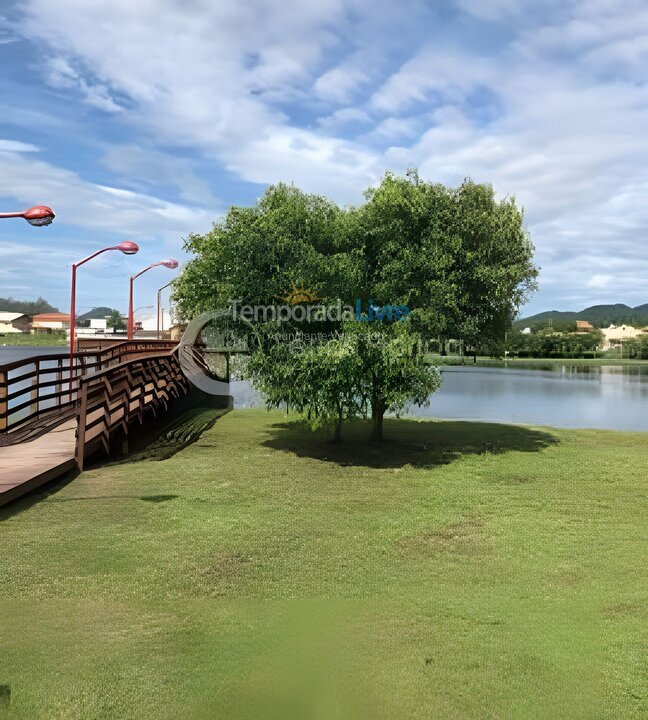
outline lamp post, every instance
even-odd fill
[[[132,340],[134,335],[133,299],[133,288],[134,280],[152,268],[159,266],[163,266],[169,269],[176,269],[178,266],[178,261],[174,259],[168,259],[155,262],[130,277],[129,300],[128,327],[128,340]]]
[[[30,224],[34,226],[45,226],[51,224],[55,217],[54,213],[50,207],[43,205],[39,205],[30,208],[24,211],[18,212],[0,213],[0,219],[9,218],[23,218]]]
[[[69,367],[69,388],[70,400],[72,395],[73,371],[75,340],[76,293],[76,269],[95,257],[105,252],[113,250],[118,250],[127,255],[132,255],[137,253],[139,249],[138,245],[131,241],[124,241],[115,246],[107,247],[97,251],[82,260],[72,264],[71,295],[70,324],[70,344]]]
[[[164,327],[163,310],[161,307],[161,294],[163,290],[171,285],[175,281],[171,281],[158,289],[157,294],[157,322],[156,337],[159,341],[160,337],[160,330],[164,331]]]

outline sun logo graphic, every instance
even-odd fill
[[[274,298],[281,300],[290,305],[296,305],[302,303],[315,303],[323,299],[319,298],[315,292],[309,289],[296,286],[294,283],[291,290],[283,296],[279,295],[273,295]]]

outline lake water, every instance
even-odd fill
[[[69,353],[69,349],[61,346],[0,346],[0,365],[9,363],[36,355],[44,355],[65,354]]]
[[[593,428],[648,431],[648,366],[580,366],[555,364],[537,367],[489,367],[451,366],[443,367],[443,383],[441,389],[434,394],[428,407],[410,409],[407,414],[414,416],[521,423],[573,428]],[[245,381],[230,384],[236,407],[250,407],[262,404],[253,389]]]
[[[443,383],[441,389],[433,395],[427,408],[410,408],[408,415],[471,420],[480,420],[545,425],[560,427],[578,427],[648,431],[648,365],[620,366],[582,366],[556,363],[550,365],[502,367],[447,366],[443,368]],[[0,364],[37,354],[67,353],[66,347],[0,347]],[[231,390],[236,407],[255,407],[263,404],[254,389],[246,382],[231,382]]]

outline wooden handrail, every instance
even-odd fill
[[[86,351],[73,354],[72,382],[69,377],[69,356],[60,354],[36,355],[0,366],[0,432],[5,433],[25,428],[46,414],[49,419],[58,412],[61,418],[73,414],[78,399],[78,386],[81,378],[87,375],[93,375],[119,363],[135,358],[172,350],[176,344],[168,341],[160,342],[135,340],[120,342],[102,350],[94,352]]]
[[[119,363],[96,373],[80,378],[79,402],[77,412],[77,430],[76,459],[79,470],[83,469],[85,458],[88,453],[99,448],[109,451],[111,438],[120,430],[126,438],[129,425],[136,421],[142,423],[147,413],[155,413],[161,408],[166,408],[171,400],[188,392],[188,384],[180,366],[176,351],[151,355],[145,355]]]

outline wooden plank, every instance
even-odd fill
[[[74,456],[76,427],[76,418],[66,422],[34,440],[0,448],[0,506],[60,476],[76,467]]]

